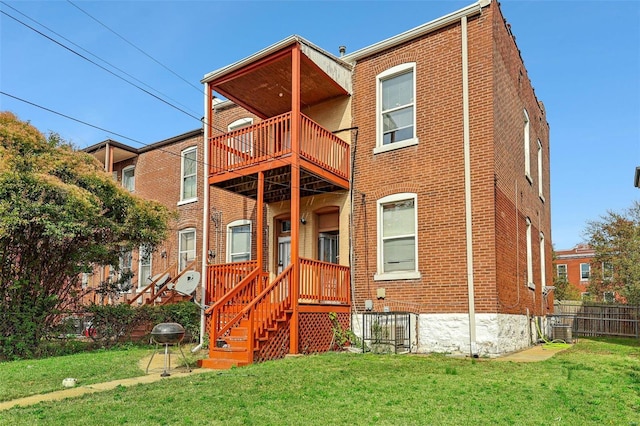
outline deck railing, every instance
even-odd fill
[[[210,341],[213,346],[216,341],[227,333],[232,326],[236,325],[237,321],[236,318],[248,304],[252,302],[258,294],[257,288],[264,288],[267,278],[266,274],[256,267],[237,285],[220,298],[210,307],[205,311],[205,315],[210,317]]]
[[[300,258],[300,288],[299,297],[301,303],[328,304],[350,304],[350,268],[346,266],[315,260]]]
[[[291,111],[281,115],[267,119],[259,123],[210,138],[209,175],[219,174],[268,161],[276,161],[285,157],[291,153]],[[345,142],[301,113],[300,146],[300,156],[308,160],[346,180],[349,176],[349,145]]]
[[[248,261],[244,262],[239,262],[207,266],[207,282],[205,303],[209,305],[214,302],[219,298],[223,296],[236,286],[250,273],[257,267],[257,261]]]

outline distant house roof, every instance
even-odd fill
[[[556,250],[556,258],[559,259],[580,258],[593,257],[595,256],[595,252],[588,244],[584,243],[580,243],[571,249],[561,250]]]

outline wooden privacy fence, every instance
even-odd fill
[[[611,336],[640,338],[639,322],[640,318],[640,306],[601,304],[584,304],[580,302],[561,302],[554,305],[554,315],[549,316],[552,326],[567,326],[571,328],[573,336]]]

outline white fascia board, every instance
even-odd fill
[[[479,0],[473,4],[431,21],[392,37],[359,50],[340,58],[346,62],[353,63],[361,59],[379,52],[396,46],[449,25],[460,20],[464,16],[469,17],[480,13],[482,8],[488,6],[492,0]]]
[[[206,83],[228,73],[232,72],[258,60],[262,59],[273,53],[278,51],[294,43],[299,43],[307,46],[326,56],[350,71],[352,65],[322,49],[312,43],[297,35],[292,35],[255,53],[254,54],[234,63],[209,73],[205,75],[201,82],[202,83]]]

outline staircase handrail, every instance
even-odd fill
[[[174,267],[178,263],[174,262],[160,274],[155,279],[136,294],[136,296],[127,301],[130,305],[140,297],[144,295],[147,291],[151,290],[151,296],[154,297],[156,293],[155,287],[157,282],[166,274],[169,274]]]
[[[176,283],[178,279],[197,264],[198,260],[196,258],[190,263],[180,272],[173,278],[166,282],[160,289],[155,292],[155,295],[148,299],[144,304],[149,304],[154,303],[156,299],[166,291],[169,290],[174,291],[173,289],[169,289],[169,285]]]

